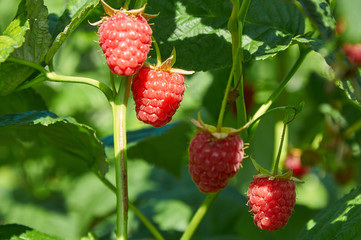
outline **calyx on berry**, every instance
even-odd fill
[[[163,71],[167,72],[180,74],[185,75],[190,75],[194,73],[194,71],[189,71],[181,69],[175,68],[173,68],[174,63],[175,65],[176,59],[176,52],[174,47],[173,49],[170,57],[163,62],[159,63],[155,65],[150,65],[152,64],[145,63],[145,66],[153,70],[159,71]]]
[[[90,25],[95,26],[99,26],[104,22],[108,20],[109,18],[110,17],[118,13],[118,12],[122,12],[129,16],[136,16],[140,15],[144,17],[147,21],[148,20],[157,16],[158,14],[157,15],[153,15],[144,13],[145,7],[146,5],[139,9],[136,9],[128,10],[124,8],[119,9],[115,9],[110,6],[103,0],[101,0],[101,2],[103,6],[105,13],[109,16],[102,17],[101,20],[98,21],[94,23],[90,23]]]
[[[228,127],[222,127],[219,129],[212,125],[205,124],[202,120],[200,116],[200,111],[198,114],[198,120],[192,119],[190,119],[195,126],[202,131],[206,131],[210,133],[211,135],[217,139],[223,139],[229,136],[230,135],[236,135],[238,134],[249,125],[248,123],[244,126],[239,129],[236,129]]]

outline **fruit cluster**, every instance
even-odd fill
[[[136,113],[139,120],[157,127],[163,126],[169,122],[177,110],[183,98],[183,94],[185,89],[184,82],[184,74],[191,74],[192,72],[171,68],[175,61],[174,57],[175,53],[163,63],[152,66],[145,64],[152,42],[152,30],[147,21],[151,16],[144,13],[144,8],[129,11],[124,9],[117,10],[112,8],[102,0],[103,7],[108,15],[92,25],[98,26],[99,44],[103,51],[108,65],[111,71],[115,74],[123,76],[130,76],[134,75],[133,83],[131,88],[136,106]]]

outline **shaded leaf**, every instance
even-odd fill
[[[57,20],[57,23],[52,32],[52,34],[54,41],[47,54],[45,61],[49,63],[57,51],[63,43],[87,16],[99,3],[100,0],[69,0],[65,9],[61,17],[56,19],[52,16],[52,20]]]
[[[47,107],[44,101],[41,96],[32,89],[33,88],[29,88],[22,91],[14,92],[6,96],[0,96],[0,115],[2,115],[12,113],[24,112],[36,110],[38,111],[43,110],[47,110]]]
[[[10,114],[0,116],[0,140],[7,140],[2,144],[9,145],[14,141],[29,142],[27,143],[38,142],[43,143],[46,147],[50,147],[54,149],[68,154],[68,156],[81,161],[85,163],[88,168],[93,169],[103,177],[108,170],[108,165],[105,159],[105,156],[103,144],[97,138],[94,130],[87,126],[76,122],[71,118],[57,117],[54,113],[46,111],[33,111],[29,112]],[[63,160],[60,156],[58,162]],[[55,153],[53,156],[58,157]]]
[[[192,70],[203,71],[229,66],[232,64],[231,35],[227,28],[227,24],[232,8],[231,1],[216,0],[211,2],[207,1],[184,1],[180,2],[175,0],[170,1],[162,0],[155,2],[150,2],[146,9],[155,13],[160,12],[160,15],[152,20],[155,24],[152,28],[154,32],[155,37],[159,43],[163,55],[169,55],[174,46],[177,50],[177,58],[176,67]],[[246,21],[244,29],[243,42],[245,60],[255,59],[259,60],[274,56],[280,51],[287,49],[291,44],[294,37],[304,34],[305,22],[303,15],[292,3],[288,3],[282,0],[253,0],[246,17]],[[152,53],[153,58],[156,55]]]
[[[8,224],[6,225],[1,225],[0,228],[0,239],[3,240],[19,240],[23,239],[30,240],[60,240],[60,238],[59,238],[42,233],[25,226],[21,225],[13,224]]]
[[[166,170],[175,176],[179,177],[181,173],[181,168],[184,164],[184,155],[187,149],[188,145],[188,138],[187,133],[189,133],[191,129],[188,123],[179,123],[174,125],[166,131],[163,132],[163,134],[145,138],[141,141],[134,145],[129,147],[128,153],[129,158],[139,158],[143,159],[152,164],[158,167]]]
[[[358,188],[353,190],[348,194],[331,206],[324,210],[319,213],[314,219],[310,220],[307,224],[303,229],[297,239],[300,240],[305,239],[309,240],[316,239],[360,239],[361,233],[359,230],[361,226],[361,189]]]
[[[329,4],[326,0],[298,0],[301,4],[304,10],[305,14],[309,17],[311,21],[314,25],[317,30],[321,33],[322,37],[326,39],[332,37],[334,34],[335,24],[335,20],[333,16],[331,8]]]
[[[29,22],[27,21],[22,21],[18,18],[17,18],[11,22],[0,37],[0,63],[4,62],[7,58],[14,50],[16,48],[20,47],[23,43],[25,40],[25,34],[28,29],[29,31]]]
[[[51,44],[51,36],[48,31],[49,26],[47,17],[48,15],[48,11],[41,0],[28,1],[22,0],[19,5],[16,18],[23,21],[28,20],[30,27],[30,31],[27,31],[25,35],[25,43],[19,48],[15,49],[11,56],[20,59],[30,62],[40,64],[44,61],[45,56]],[[34,71],[34,69],[15,63],[5,63],[0,65],[0,95],[6,95],[10,93],[30,76]]]

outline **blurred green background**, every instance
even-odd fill
[[[47,153],[34,153],[20,159],[10,159],[22,153],[9,153],[6,146],[0,146],[0,224],[15,223],[26,225],[41,231],[67,239],[79,239],[91,230],[101,239],[112,239],[115,220],[115,196],[91,173],[83,171],[79,163],[60,167]],[[279,231],[264,232],[255,227],[248,208],[245,194],[255,172],[249,157],[243,161],[243,167],[218,198],[196,233],[195,239],[292,239],[317,212],[332,204],[344,194],[360,183],[360,132],[343,143],[337,142],[332,149],[322,152],[322,161],[304,178],[305,184],[297,184],[297,200],[295,210],[287,226]],[[177,131],[169,138],[182,148],[180,159],[180,175],[176,176],[144,160],[140,154],[130,154],[129,171],[129,192],[131,201],[164,232],[165,239],[178,239],[187,226],[193,214],[206,196],[199,192],[187,171],[187,155],[186,146],[194,134],[195,127],[190,124],[189,118],[195,118],[200,110],[205,123],[216,124],[223,92],[230,68],[205,72],[198,72],[186,78],[186,89],[183,101],[171,123],[183,122],[185,131]],[[305,61],[275,105],[297,105],[301,102],[305,103],[304,109],[290,125],[288,136],[288,147],[306,148],[317,145],[318,150],[336,139],[340,132],[361,118],[360,106],[352,102],[328,79],[332,79],[332,71],[320,55],[312,52]],[[91,87],[77,84],[43,83],[33,89],[43,97],[48,109],[60,116],[72,116],[80,123],[86,124],[95,129],[100,139],[112,134],[112,118],[110,108],[103,94]],[[59,74],[90,77],[105,82],[109,81],[109,71],[97,41],[96,28],[91,26],[85,21],[65,43],[55,57],[54,68]],[[294,46],[268,60],[246,63],[245,82],[250,93],[246,93],[249,117],[266,100],[278,83],[288,72],[298,55],[298,48]],[[267,168],[271,168],[278,144],[280,128],[275,126],[283,119],[283,112],[268,115],[262,120],[246,153]],[[19,1],[0,0],[0,32],[4,30],[15,15]],[[141,222],[130,211],[129,234],[131,239],[152,237]],[[130,97],[127,119],[127,127],[130,132],[148,127],[136,119],[132,97]],[[343,185],[335,178],[336,170],[342,166],[352,166],[355,175]],[[43,0],[50,13],[60,14],[67,0]],[[353,154],[348,163],[338,157],[342,143],[352,149]],[[236,116],[229,108],[224,122],[224,126],[236,126]],[[157,144],[157,138],[153,138],[140,147],[151,148],[143,151],[152,152],[152,144]],[[89,16],[90,21],[96,21],[102,11],[100,7]],[[170,157],[175,150],[165,145],[161,154]],[[115,172],[110,158],[111,167],[107,177],[113,181]],[[114,7],[119,7],[117,1],[107,1]],[[329,129],[334,129],[337,134],[331,134]],[[156,157],[159,152],[155,152],[149,157]],[[170,53],[161,53],[165,56]]]

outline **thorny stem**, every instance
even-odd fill
[[[200,206],[195,214],[191,220],[191,221],[187,229],[183,234],[180,239],[181,240],[190,240],[192,236],[196,230],[203,218],[215,200],[218,196],[220,192],[215,193],[209,194],[208,194],[206,198],[203,202],[201,206]]]
[[[127,104],[129,96],[131,77],[126,78],[121,80],[120,87],[118,93],[113,101],[109,101],[112,107],[113,117],[114,147],[114,156],[116,176],[116,190],[117,204],[117,215],[116,232],[117,240],[127,240],[128,210],[128,195],[127,172],[127,158],[126,135],[126,114]]]
[[[132,202],[128,201],[129,210],[130,208],[133,212],[143,223],[153,235],[154,236],[156,240],[164,240],[164,238],[161,234],[156,228],[148,219]],[[116,188],[109,180],[104,177],[102,177],[98,174],[95,173],[96,175],[104,184],[106,186],[114,193],[116,194],[117,193],[117,189]]]

